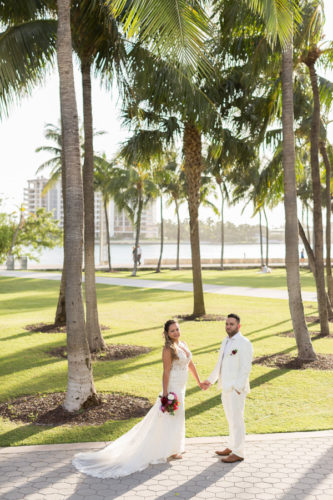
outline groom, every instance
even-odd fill
[[[216,454],[223,456],[222,462],[231,463],[244,460],[245,430],[244,415],[245,399],[250,390],[249,381],[249,376],[251,368],[253,350],[252,345],[248,339],[243,336],[240,331],[240,317],[236,314],[228,314],[225,326],[226,331],[228,335],[223,341],[220,348],[218,360],[214,369],[208,378],[204,383],[207,389],[218,380],[217,388],[222,388],[222,403],[229,427],[229,439],[228,448],[222,451],[216,451]]]

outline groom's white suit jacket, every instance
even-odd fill
[[[227,336],[223,341],[220,348],[218,360],[212,372],[208,378],[209,382],[213,385],[218,380],[217,388],[227,392],[231,391],[235,389],[240,392],[246,394],[250,392],[249,378],[252,362],[253,350],[251,342],[239,332],[237,333],[231,344],[231,351],[229,345],[226,353],[224,353],[228,338]]]

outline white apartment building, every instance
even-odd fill
[[[59,220],[59,225],[63,228],[63,208],[61,182],[57,181],[51,188],[43,192],[44,188],[49,180],[43,177],[28,180],[28,187],[24,189],[24,204],[26,213],[35,213],[38,208],[43,207],[48,211],[52,211],[55,219]],[[112,199],[108,207],[109,231],[110,237],[119,239],[126,238],[132,238],[136,235],[131,222],[124,210],[119,212]],[[141,236],[148,238],[154,238],[158,236],[158,227],[156,219],[156,203],[154,200],[142,211]],[[95,192],[95,235],[96,243],[101,240],[106,245],[106,236],[105,215],[102,196],[100,192]]]

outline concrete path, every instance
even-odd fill
[[[139,288],[144,288],[191,292],[193,292],[193,287],[192,283],[188,283],[172,281],[152,280],[136,278],[124,278],[96,277],[96,282],[101,284],[108,285],[125,286]],[[231,286],[204,284],[204,292],[209,293],[225,295],[230,295],[254,297],[260,298],[281,299],[288,300],[288,294],[287,290],[281,290],[269,288],[258,288]],[[61,275],[57,273],[43,272],[9,271],[0,271],[0,276],[56,280],[60,280]],[[303,291],[302,297],[304,301],[317,301],[317,297],[315,292],[311,292]]]
[[[136,500],[189,499],[196,498],[200,499],[275,500],[333,500],[333,431],[318,432],[262,435],[252,435],[247,437],[247,453],[245,461],[229,465],[221,463],[213,451],[226,445],[224,438],[197,438],[187,439],[186,450],[183,460],[176,460],[166,464],[151,466],[145,470],[120,479],[99,479],[86,476],[76,471],[70,463],[74,453],[86,450],[96,450],[104,447],[105,443],[90,443],[0,448],[0,499],[5,500],[98,500],[117,499]]]

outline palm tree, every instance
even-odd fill
[[[103,199],[104,213],[106,225],[107,239],[108,257],[108,261],[109,271],[112,271],[110,238],[109,227],[108,207],[111,199],[111,192],[109,184],[112,183],[113,172],[116,162],[108,161],[104,153],[102,156],[96,156],[95,154],[94,161],[95,166],[94,177],[94,183],[95,189],[100,191]]]
[[[3,0],[0,6],[0,17],[4,31],[0,32],[0,116],[7,115],[11,104],[24,95],[29,95],[34,87],[43,81],[45,74],[53,65],[55,53],[55,43],[56,21],[52,19],[41,19],[47,9],[47,2],[42,0],[20,0],[16,2],[14,7],[12,0]]]
[[[302,360],[313,360],[317,358],[313,348],[305,320],[304,311],[301,293],[299,266],[298,241],[297,200],[296,186],[295,163],[294,124],[293,81],[293,45],[292,34],[290,34],[289,42],[282,54],[282,114],[283,136],[283,161],[284,183],[284,202],[286,219],[285,228],[286,256],[287,284],[288,288],[289,304],[298,351],[298,357]]]
[[[176,260],[176,264],[175,269],[178,270],[180,269],[180,227],[181,229],[180,220],[180,214],[179,210],[182,203],[186,201],[186,188],[185,184],[184,173],[176,162],[172,162],[167,165],[170,179],[167,188],[167,195],[169,195],[169,198],[167,202],[168,205],[175,204],[175,213],[177,221],[177,241]]]
[[[62,141],[63,143],[61,127],[51,124],[46,124],[44,136],[49,141],[51,141],[51,145],[42,146],[37,148],[35,152],[46,152],[50,154],[51,158],[42,163],[38,168],[36,172],[37,174],[51,168],[50,178],[44,187],[43,193],[46,193],[61,177],[62,186],[63,214],[66,210],[65,189],[65,177],[62,173],[63,158]],[[64,251],[64,259],[58,300],[55,317],[54,324],[59,325],[66,323],[65,289],[66,276],[65,271],[66,267],[65,262],[66,256]],[[80,129],[79,135],[80,139],[81,158],[84,159],[84,140]],[[94,135],[101,135],[105,133],[101,131],[95,132],[94,130]],[[103,338],[100,344],[104,345]],[[92,352],[94,352],[94,346],[92,346]],[[64,233],[64,242],[65,240],[65,231]]]
[[[45,127],[45,138],[52,141],[55,144],[51,146],[42,146],[36,149],[36,152],[47,152],[52,154],[51,158],[39,166],[36,173],[51,167],[51,176],[44,188],[44,191],[51,188],[57,180],[61,177],[62,187],[63,212],[65,218],[66,206],[66,199],[65,194],[66,190],[65,183],[65,176],[63,172],[63,168],[64,162],[62,142],[63,142],[61,130],[56,126],[48,123]],[[65,298],[66,278],[66,254],[64,250],[64,258],[61,279],[58,299],[54,323],[56,326],[66,324],[66,302]],[[64,223],[63,240],[63,244],[65,248],[65,225]]]
[[[158,196],[158,190],[153,180],[153,174],[150,164],[138,162],[132,165],[127,156],[131,146],[129,141],[123,147],[117,159],[123,158],[126,162],[124,166],[115,167],[109,182],[109,189],[115,203],[119,210],[125,210],[135,228],[135,240],[133,258],[134,262],[132,276],[136,276],[138,259],[137,251],[140,241],[141,223],[142,213],[144,208],[150,201]]]
[[[157,265],[155,272],[158,273],[160,272],[163,253],[164,239],[164,227],[163,204],[163,195],[168,189],[170,183],[172,179],[172,175],[170,170],[170,166],[174,168],[175,162],[175,155],[167,151],[164,155],[161,151],[161,156],[157,160],[153,162],[153,169],[154,181],[159,191],[160,197],[160,218],[161,222],[160,227],[160,253]]]
[[[318,79],[315,67],[316,62],[320,56],[321,52],[315,43],[321,35],[322,29],[322,24],[319,9],[321,2],[317,1],[311,3],[305,13],[311,16],[310,35],[309,45],[302,57],[303,63],[308,67],[311,83],[313,95],[313,110],[311,126],[311,171],[313,198],[313,217],[315,258],[316,280],[319,314],[322,335],[329,335],[328,311],[327,310],[325,296],[325,282],[323,252],[323,236],[322,213],[321,190],[321,184],[319,162],[320,113],[320,99],[319,94]],[[312,19],[315,15],[316,19]]]
[[[243,50],[238,49],[239,56],[235,53],[236,60],[241,60],[244,72],[246,62],[250,61],[252,68],[249,72],[252,82],[264,84],[266,78],[268,81],[279,63],[277,56],[282,51],[282,106],[283,128],[283,160],[285,195],[284,199],[286,219],[285,233],[286,237],[286,264],[290,311],[292,319],[300,359],[315,359],[315,355],[305,321],[300,284],[298,246],[298,228],[296,194],[295,157],[294,141],[293,82],[293,40],[294,18],[298,23],[300,19],[299,11],[295,10],[292,2],[281,2],[273,0],[270,2],[252,1],[247,2],[257,15],[253,17],[250,12],[244,13],[236,11],[239,6],[235,4],[231,13],[225,9],[221,18],[221,25],[224,43],[230,32],[226,29],[227,25],[234,27],[233,36],[235,49],[240,43]],[[252,97],[250,101],[250,108],[243,107],[242,118],[247,116],[248,109],[252,110],[252,116],[254,104],[262,102],[250,85],[248,89],[248,95]],[[263,120],[264,128],[268,126],[272,113],[276,108],[277,99],[270,107],[270,112]],[[284,14],[275,18],[275,24],[272,23],[274,16],[272,6],[278,9],[284,10]],[[278,40],[281,50],[272,52],[270,46]],[[264,73],[264,79],[259,77],[263,75],[264,69],[262,63],[269,61],[269,72]],[[257,133],[258,122],[250,130],[261,140],[261,132]],[[275,85],[271,94],[276,96],[278,77],[274,76]],[[232,8],[231,2],[227,2],[228,6]],[[226,7],[223,1],[220,5]],[[283,20],[287,22],[282,26]],[[254,33],[252,38],[249,33]]]
[[[85,329],[82,290],[82,250],[83,228],[83,196],[80,157],[80,149],[78,119],[75,95],[72,55],[72,47],[70,21],[70,0],[58,0],[57,54],[60,83],[61,116],[63,131],[63,143],[66,191],[65,193],[66,201],[65,228],[66,237],[65,242],[66,264],[66,305],[67,327],[68,369],[68,385],[64,407],[69,411],[76,411],[89,399],[96,399],[96,393],[93,381],[90,352]]]

